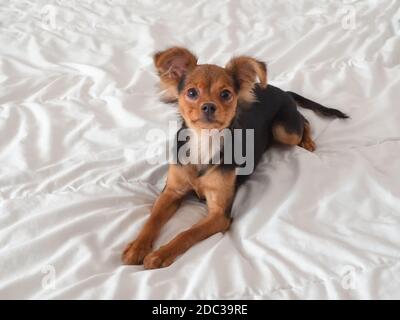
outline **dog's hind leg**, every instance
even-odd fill
[[[315,144],[311,137],[310,124],[298,110],[294,102],[289,102],[285,105],[284,105],[278,113],[274,122],[272,126],[272,131],[274,139],[278,142],[283,144],[290,145],[298,145],[312,152],[315,150]]]
[[[272,126],[272,131],[274,139],[278,142],[283,144],[290,145],[299,145],[302,140],[304,129],[304,122],[305,120],[301,114],[297,110],[295,103],[289,100],[288,103],[281,107],[281,108],[277,114]]]
[[[275,140],[280,143],[287,145],[300,145],[300,144],[302,140],[302,134],[298,132],[295,132],[285,126],[285,123],[275,123],[272,128],[273,135]]]
[[[301,147],[302,147],[311,152],[315,151],[316,147],[316,145],[311,136],[311,129],[308,120],[304,119],[304,127],[302,139],[299,145]]]

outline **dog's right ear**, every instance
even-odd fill
[[[248,56],[240,56],[232,59],[229,62],[225,67],[228,72],[231,73],[238,88],[238,99],[241,101],[250,103],[256,100],[253,89],[257,83],[264,89],[267,85],[267,68],[265,63]]]
[[[179,91],[178,88],[184,80],[185,75],[197,65],[197,57],[188,50],[181,47],[173,47],[163,51],[157,52],[153,57],[155,66],[159,75],[161,88],[164,90],[163,95],[163,99],[167,102],[175,102],[178,98]]]

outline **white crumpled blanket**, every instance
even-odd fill
[[[169,1],[119,0],[97,1],[25,1],[7,0],[0,4],[0,298],[145,299],[183,298],[200,299],[314,299],[365,299],[400,298],[400,21],[400,2],[395,0],[367,1]],[[123,266],[119,258],[126,243],[134,238],[148,216],[150,207],[163,187],[168,163],[150,164],[148,148],[161,141],[151,143],[144,138],[151,128],[168,131],[168,123],[176,118],[176,108],[159,102],[156,88],[157,78],[152,63],[151,53],[172,45],[184,45],[198,54],[202,63],[225,64],[232,55],[247,54],[269,62],[269,83],[299,93],[331,107],[339,108],[351,115],[350,121],[324,119],[308,111],[303,111],[312,124],[318,151],[311,153],[298,147],[273,147],[266,155],[249,182],[239,190],[233,209],[235,220],[229,233],[215,235],[195,246],[168,268],[148,271],[141,266]],[[206,214],[204,204],[188,200],[164,229],[156,246],[164,243]]]

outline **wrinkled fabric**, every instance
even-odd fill
[[[337,1],[143,1],[25,1],[8,0],[0,4],[0,298],[49,299],[162,299],[166,298],[215,299],[367,299],[400,298],[400,128],[400,2],[395,0],[345,2]],[[269,83],[296,92],[328,106],[338,108],[351,115],[350,121],[324,119],[308,110],[300,110],[311,122],[317,149],[313,154],[299,147],[275,146],[268,151],[250,180],[239,189],[233,207],[234,222],[229,232],[215,235],[196,245],[168,268],[148,271],[141,266],[122,266],[120,257],[124,246],[137,235],[165,182],[167,162],[152,163],[149,146],[163,146],[172,134],[166,134],[165,141],[149,142],[145,138],[150,129],[158,128],[168,133],[169,122],[177,119],[177,107],[160,103],[157,93],[157,76],[152,64],[152,53],[172,45],[187,46],[199,56],[199,62],[224,65],[232,55],[247,54],[267,62]],[[163,229],[154,247],[160,246],[207,214],[204,204],[189,199]]]

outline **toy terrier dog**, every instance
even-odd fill
[[[191,129],[199,137],[202,130],[222,130],[251,129],[253,133],[252,145],[254,168],[273,141],[292,146],[297,145],[311,152],[315,150],[315,144],[311,136],[310,124],[298,110],[297,106],[313,110],[324,116],[340,118],[349,118],[339,110],[324,107],[293,92],[286,92],[276,87],[267,84],[267,64],[247,56],[234,57],[224,68],[209,64],[197,64],[197,57],[186,49],[179,47],[173,47],[154,55],[154,63],[159,75],[161,87],[164,91],[163,97],[166,102],[177,102],[182,121],[182,129]],[[146,269],[167,267],[179,256],[195,244],[219,232],[225,232],[231,224],[231,208],[237,188],[250,174],[238,175],[237,170],[240,165],[234,162],[230,163],[222,162],[215,164],[208,160],[200,164],[179,162],[169,165],[166,185],[151,210],[151,215],[136,239],[127,246],[121,258],[125,264],[143,264]],[[171,242],[152,252],[152,246],[162,227],[178,209],[185,196],[191,192],[195,192],[199,198],[206,201],[208,213],[202,220],[177,236]],[[181,141],[176,140],[177,152],[185,144]],[[201,154],[204,150],[189,144],[189,150],[198,149]],[[244,144],[242,135],[239,140],[239,144]],[[233,145],[237,142],[234,138]]]

